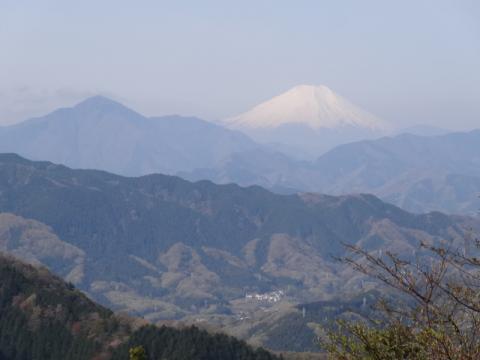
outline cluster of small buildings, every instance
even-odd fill
[[[245,297],[248,300],[252,300],[268,302],[273,303],[280,301],[283,296],[285,295],[284,291],[280,290],[276,291],[261,294],[255,293],[249,294],[247,293]]]

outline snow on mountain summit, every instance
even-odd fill
[[[314,129],[343,127],[345,126],[379,130],[383,129],[387,126],[378,118],[354,105],[325,86],[300,85],[292,88],[286,92],[256,106],[252,109],[244,113],[226,120],[225,123],[228,127],[240,129],[261,129],[276,128],[282,125],[291,124],[302,124]]]

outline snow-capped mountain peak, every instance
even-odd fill
[[[302,124],[314,129],[343,127],[345,126],[379,130],[387,127],[382,121],[371,114],[354,105],[325,86],[300,85],[292,88],[286,92],[256,106],[252,109],[240,115],[225,120],[225,124],[231,128],[246,129],[262,129],[275,128],[288,124]]]

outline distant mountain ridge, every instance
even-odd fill
[[[478,132],[452,133],[429,137],[405,134],[373,140],[363,140],[338,146],[320,156],[316,145],[331,147],[337,140],[337,134],[345,139],[351,129],[358,135],[357,127],[320,128],[327,139],[324,143],[315,130],[301,123],[262,129],[270,135],[272,131],[296,140],[296,144],[269,143],[261,145],[240,132],[228,129],[200,119],[175,116],[148,118],[109,99],[97,96],[88,99],[72,108],[60,109],[43,117],[32,119],[13,126],[0,127],[0,151],[17,153],[35,160],[47,160],[77,168],[99,169],[127,176],[136,176],[158,173],[178,175],[190,180],[208,179],[221,184],[259,185],[280,193],[317,192],[333,194],[372,193],[407,210],[420,213],[434,210],[451,213],[474,214],[480,206],[477,196],[480,191],[478,157],[480,153]],[[306,87],[293,92],[303,99],[307,93],[318,91],[328,98],[331,90]],[[314,144],[309,156],[308,143]],[[307,109],[311,108],[307,95]],[[427,132],[439,130],[427,128]]]
[[[418,125],[411,126],[404,128],[400,129],[394,132],[393,136],[394,135],[408,134],[420,136],[436,136],[445,135],[449,133],[455,132],[455,131],[444,128],[428,125],[424,125],[420,124]]]
[[[234,154],[217,168],[200,170],[190,173],[180,173],[183,177],[192,180],[207,178],[219,183],[235,182],[244,185],[258,184],[267,188],[282,192],[297,192],[308,191],[326,193],[335,195],[361,192],[374,194],[405,209],[416,212],[441,211],[451,213],[475,214],[480,206],[478,195],[480,191],[480,129],[469,132],[461,132],[429,137],[405,134],[373,140],[367,140],[341,145],[328,152],[312,162],[298,162],[284,156],[273,156],[260,150],[253,150],[249,153]],[[250,157],[257,161],[249,161]]]
[[[148,118],[116,102],[101,96],[96,96],[87,99],[73,107],[60,109],[45,116],[28,120],[22,123],[6,127],[0,127],[0,152],[14,152],[33,159],[48,160],[78,168],[100,169],[126,175],[141,175],[158,172],[173,174],[179,171],[188,171],[198,167],[213,167],[219,161],[230,154],[255,148],[259,146],[241,133],[225,129],[201,119],[175,116]]]

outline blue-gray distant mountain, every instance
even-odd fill
[[[262,149],[255,149],[248,152],[233,154],[215,169],[203,169],[181,175],[191,180],[207,178],[219,183],[235,182],[244,185],[258,184],[279,192],[313,191],[334,194],[343,194],[363,192],[372,193],[388,201],[413,212],[441,211],[452,213],[475,213],[480,207],[478,196],[480,192],[480,130],[457,133],[429,137],[406,134],[374,140],[356,142],[339,146],[321,156],[315,162],[300,162],[278,154],[274,155]]]
[[[47,160],[77,168],[93,168],[130,176],[158,173],[179,175],[190,180],[208,179],[221,184],[259,185],[280,193],[319,192],[338,195],[361,192],[372,193],[409,211],[424,212],[435,210],[451,213],[475,213],[480,206],[477,196],[480,191],[480,131],[453,133],[437,136],[420,136],[407,134],[341,145],[324,154],[314,161],[301,161],[300,149],[295,159],[285,154],[297,151],[294,146],[282,144],[259,145],[242,133],[200,119],[175,116],[148,118],[106,98],[97,96],[89,99],[71,108],[57,110],[48,115],[8,127],[0,127],[0,152],[14,152],[32,159]]]
[[[253,149],[258,146],[246,136],[238,132],[229,130],[198,118],[174,116],[148,118],[116,102],[100,96],[94,96],[71,108],[60,109],[42,117],[32,119],[16,125],[0,128],[0,152],[14,152],[33,159],[48,160],[77,168],[91,168],[105,170],[125,175],[140,175],[157,172],[173,174],[179,171],[187,171],[200,167],[212,167],[220,160],[232,153]]]
[[[420,125],[416,125],[401,129],[395,132],[394,135],[407,134],[409,134],[421,136],[436,136],[445,135],[454,131],[447,129],[429,125],[425,125],[419,124]]]

